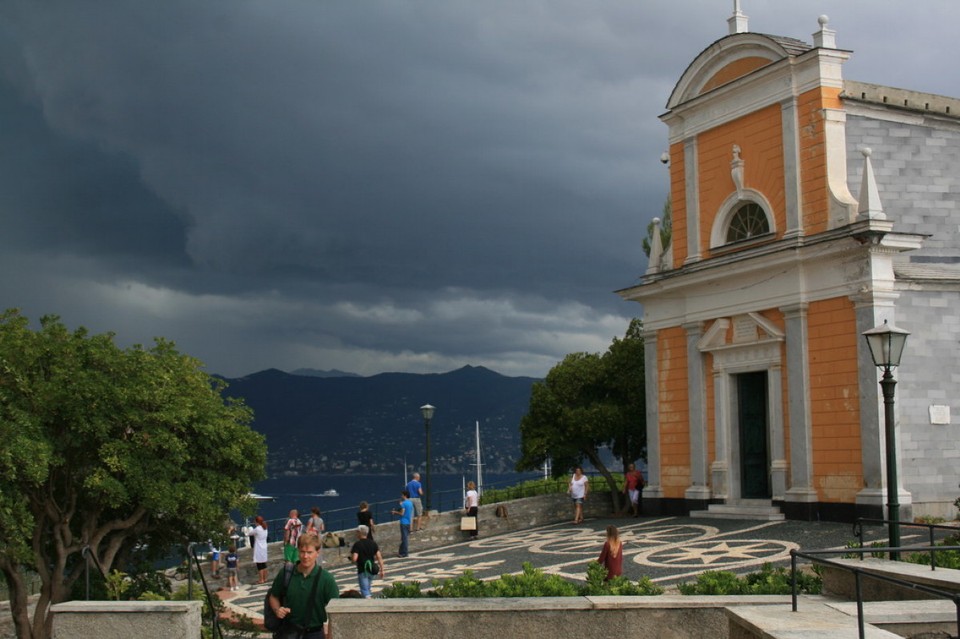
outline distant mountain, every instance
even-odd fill
[[[437,407],[431,426],[432,472],[455,473],[474,471],[475,422],[480,422],[483,463],[486,472],[511,472],[519,455],[519,422],[528,409],[532,385],[538,379],[527,377],[507,377],[485,368],[468,366],[445,374],[386,373],[372,376],[321,377],[290,374],[273,368],[240,378],[228,379],[225,395],[244,398],[255,414],[253,427],[267,437],[269,475],[285,474],[308,474],[338,472],[366,473],[397,472],[403,463],[422,468],[425,461],[425,428],[419,406],[429,403]]]
[[[293,371],[289,374],[295,375],[325,378],[336,377],[360,377],[360,375],[353,373],[341,371],[336,369],[326,370],[322,370],[307,368],[301,368]]]

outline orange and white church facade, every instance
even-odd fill
[[[911,332],[896,378],[897,452],[901,519],[920,514],[954,517],[960,479],[960,430],[955,402],[960,389],[960,100],[845,80],[841,69],[852,52],[840,49],[824,15],[811,42],[751,32],[736,2],[728,33],[697,55],[678,81],[661,118],[668,127],[672,241],[664,248],[656,231],[647,270],[636,285],[617,293],[642,304],[645,341],[648,465],[645,512],[768,515],[772,518],[850,520],[859,516],[882,517],[886,501],[884,415],[879,376],[862,333],[886,321]]]

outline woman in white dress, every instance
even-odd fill
[[[255,519],[255,526],[253,532],[254,539],[253,554],[253,561],[255,562],[258,572],[258,584],[263,584],[267,582],[267,564],[268,560],[267,545],[267,535],[268,537],[267,525],[263,517],[258,515]]]
[[[577,466],[570,481],[568,491],[574,505],[574,524],[579,524],[583,522],[583,504],[587,497],[589,490],[589,481],[588,476],[584,475],[582,467]]]

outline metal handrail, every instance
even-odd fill
[[[956,607],[957,628],[960,635],[960,593],[950,592],[888,576],[874,573],[852,566],[823,558],[822,555],[839,555],[853,553],[863,554],[867,552],[897,552],[898,548],[885,547],[881,548],[858,549],[850,548],[835,550],[819,550],[799,551],[795,549],[790,550],[791,568],[792,611],[797,613],[798,605],[797,572],[797,558],[801,557],[848,571],[854,573],[858,622],[859,639],[865,639],[863,604],[863,596],[861,582],[863,576],[908,588],[952,601]],[[939,546],[930,548],[924,547],[913,548],[912,550],[932,552],[946,550],[960,550],[960,546]]]
[[[355,516],[358,509],[354,506],[327,510],[321,513],[326,531],[341,531],[353,529],[357,525]],[[498,482],[484,483],[484,490],[507,490],[507,495],[503,501],[523,497],[549,493],[554,486],[531,486],[515,485],[515,478]],[[458,489],[445,490],[433,493],[434,509],[440,512],[462,509],[463,500],[462,491]],[[391,499],[367,504],[375,523],[385,523],[399,520],[399,517],[391,512],[397,505],[398,499]],[[266,520],[269,539],[282,540],[284,526],[288,518],[284,517],[275,519]],[[568,483],[568,478],[558,478],[550,482],[564,485]],[[500,503],[487,501],[481,495],[481,503]],[[531,483],[537,480],[526,480]]]
[[[854,522],[853,529],[853,535],[859,539],[859,549],[864,549],[864,538],[863,523],[869,523],[887,525],[893,523],[903,527],[908,527],[925,528],[928,530],[929,542],[929,546],[933,547],[935,543],[934,530],[943,530],[952,532],[954,536],[960,536],[960,528],[954,526],[950,526],[938,524],[930,524],[922,522],[903,522],[884,519],[859,518]],[[931,570],[936,570],[936,556],[935,552],[930,552],[930,560]],[[926,547],[903,546],[898,550],[920,550]],[[871,548],[869,552],[882,552],[877,548]],[[864,554],[860,552],[860,559],[863,560]]]
[[[90,559],[92,559],[101,575],[106,581],[107,575],[96,556],[92,551],[89,545],[86,545],[82,548],[81,553],[82,557],[86,560],[84,569],[85,575],[86,600],[89,601],[91,596],[90,577],[90,573],[89,569],[90,565]]]
[[[191,558],[195,561],[208,606],[210,609],[212,629],[212,639],[223,638],[223,634],[219,624],[218,612],[207,584],[202,568],[201,561],[196,552],[197,542],[190,542],[187,547],[188,578],[187,595],[188,600],[193,600],[193,572],[189,562]]]

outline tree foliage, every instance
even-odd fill
[[[36,332],[16,310],[0,315],[0,569],[7,583],[17,636],[22,639],[41,639],[50,635],[49,606],[65,600],[84,568],[80,553],[86,546],[106,572],[125,565],[137,545],[155,554],[191,540],[205,539],[223,526],[224,517],[233,506],[250,507],[246,497],[252,483],[262,477],[266,453],[264,439],[250,428],[252,412],[240,402],[223,398],[224,383],[202,371],[200,362],[177,352],[173,344],[159,338],[153,347],[118,348],[112,334],[90,335],[83,328],[70,332],[57,317],[43,317]],[[42,585],[32,621],[28,616],[26,572],[38,573]]]
[[[644,359],[641,320],[633,319],[623,338],[615,338],[605,354],[573,353],[551,369],[544,380],[533,385],[528,413],[521,421],[521,457],[517,464],[517,470],[532,470],[542,465],[548,458],[552,459],[555,474],[559,475],[586,459],[601,473],[612,490],[615,508],[620,511],[620,495],[616,480],[603,461],[599,450],[608,446],[627,469],[627,464],[645,455],[645,414]]]

